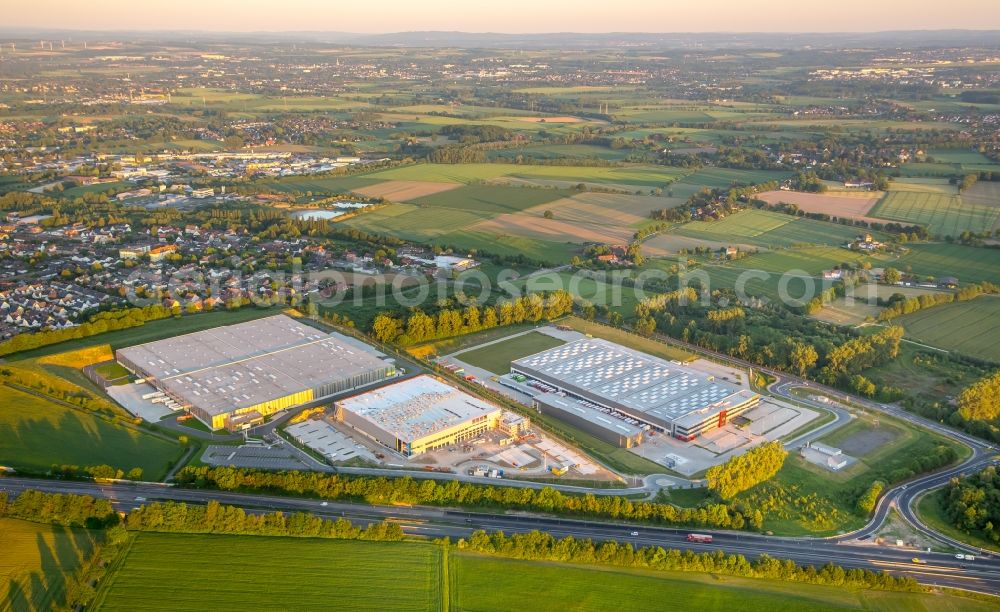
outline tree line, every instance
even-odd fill
[[[84,495],[58,494],[51,494],[33,490],[26,490],[10,501],[7,492],[0,493],[0,517],[5,517],[56,524],[73,527],[101,528],[118,524],[119,516],[114,510],[109,500],[99,499]]]
[[[711,503],[698,508],[682,508],[666,503],[632,500],[619,496],[571,495],[549,488],[536,489],[492,486],[454,481],[418,480],[409,477],[395,478],[335,475],[292,471],[274,472],[225,467],[197,467],[187,466],[176,475],[176,482],[182,486],[238,491],[263,491],[315,496],[323,499],[361,501],[371,504],[388,504],[401,503],[446,506],[477,507],[495,507],[536,511],[568,515],[730,529],[761,528],[762,516],[746,516],[725,504]]]
[[[222,504],[212,499],[204,506],[173,502],[156,502],[139,507],[126,515],[125,525],[128,530],[141,531],[282,536],[391,541],[403,540],[404,534],[399,524],[374,521],[363,529],[356,526],[349,520],[342,518],[331,520],[300,512],[287,514],[280,512],[260,514],[249,514],[241,508]]]
[[[699,553],[688,550],[667,549],[657,546],[647,546],[636,549],[631,544],[608,541],[597,543],[589,539],[578,539],[569,536],[558,540],[550,534],[537,531],[521,534],[506,535],[500,532],[487,533],[478,529],[466,540],[458,540],[457,548],[484,554],[530,560],[549,561],[643,569],[666,572],[684,571],[728,575],[748,578],[769,579],[852,588],[918,592],[926,590],[911,577],[894,577],[885,572],[874,572],[863,569],[848,569],[829,563],[818,569],[813,566],[801,566],[790,560],[779,560],[764,554],[752,562],[742,555],[728,554],[720,550]]]
[[[756,447],[743,454],[733,457],[724,463],[712,467],[705,473],[709,488],[726,501],[734,496],[774,477],[783,465],[787,453],[780,441],[774,441]]]
[[[506,326],[526,322],[537,322],[543,319],[551,320],[572,312],[573,306],[573,295],[563,289],[546,293],[533,293],[492,305],[479,306],[471,304],[461,309],[443,309],[434,314],[428,314],[418,310],[403,318],[390,313],[381,313],[374,318],[370,330],[373,337],[382,342],[406,345],[471,333],[500,326]]]
[[[889,298],[887,306],[878,314],[878,321],[888,321],[897,317],[940,305],[971,300],[983,294],[993,294],[1000,293],[1000,286],[987,282],[980,284],[968,285],[953,293],[940,293],[924,294],[911,298],[907,298],[901,294],[894,294]]]

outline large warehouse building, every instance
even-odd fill
[[[432,450],[473,439],[492,429],[501,428],[502,409],[426,375],[421,375],[336,402],[336,418],[376,442],[405,456],[413,456]]]
[[[731,418],[757,405],[761,399],[759,395],[673,362],[669,362],[604,340],[586,338],[514,361],[511,366],[511,375],[532,380],[543,392],[534,398],[537,409],[583,427],[598,437],[626,447],[641,442],[642,432],[651,429],[687,441],[723,425]]]
[[[358,341],[339,334],[327,334],[283,314],[229,326],[221,327],[118,350],[115,355],[119,363],[165,394],[212,429],[237,429],[261,422],[268,414],[385,380],[395,374],[395,367],[372,348]]]

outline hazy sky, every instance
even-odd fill
[[[951,0],[945,4],[918,0],[607,0],[292,0],[2,0],[0,27],[43,27],[104,30],[169,29],[220,31],[319,31],[386,32],[425,30],[458,30],[472,32],[584,32],[635,31],[648,32],[746,31],[870,31],[904,29],[1000,29],[1000,5],[997,0]]]

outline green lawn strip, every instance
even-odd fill
[[[534,331],[507,340],[462,353],[455,358],[467,363],[487,370],[495,374],[506,374],[510,369],[510,363],[515,360],[562,345],[565,341]]]

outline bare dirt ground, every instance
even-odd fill
[[[869,221],[882,222],[883,220],[867,216],[871,209],[885,193],[881,192],[839,192],[831,194],[818,194],[788,191],[771,191],[758,194],[758,198],[772,204],[776,204],[782,202],[794,204],[801,210],[811,213],[827,214],[833,216],[854,218]]]
[[[381,197],[393,202],[404,202],[458,188],[461,184],[434,182],[398,180],[391,180],[369,186],[355,189],[356,192],[369,197]]]

